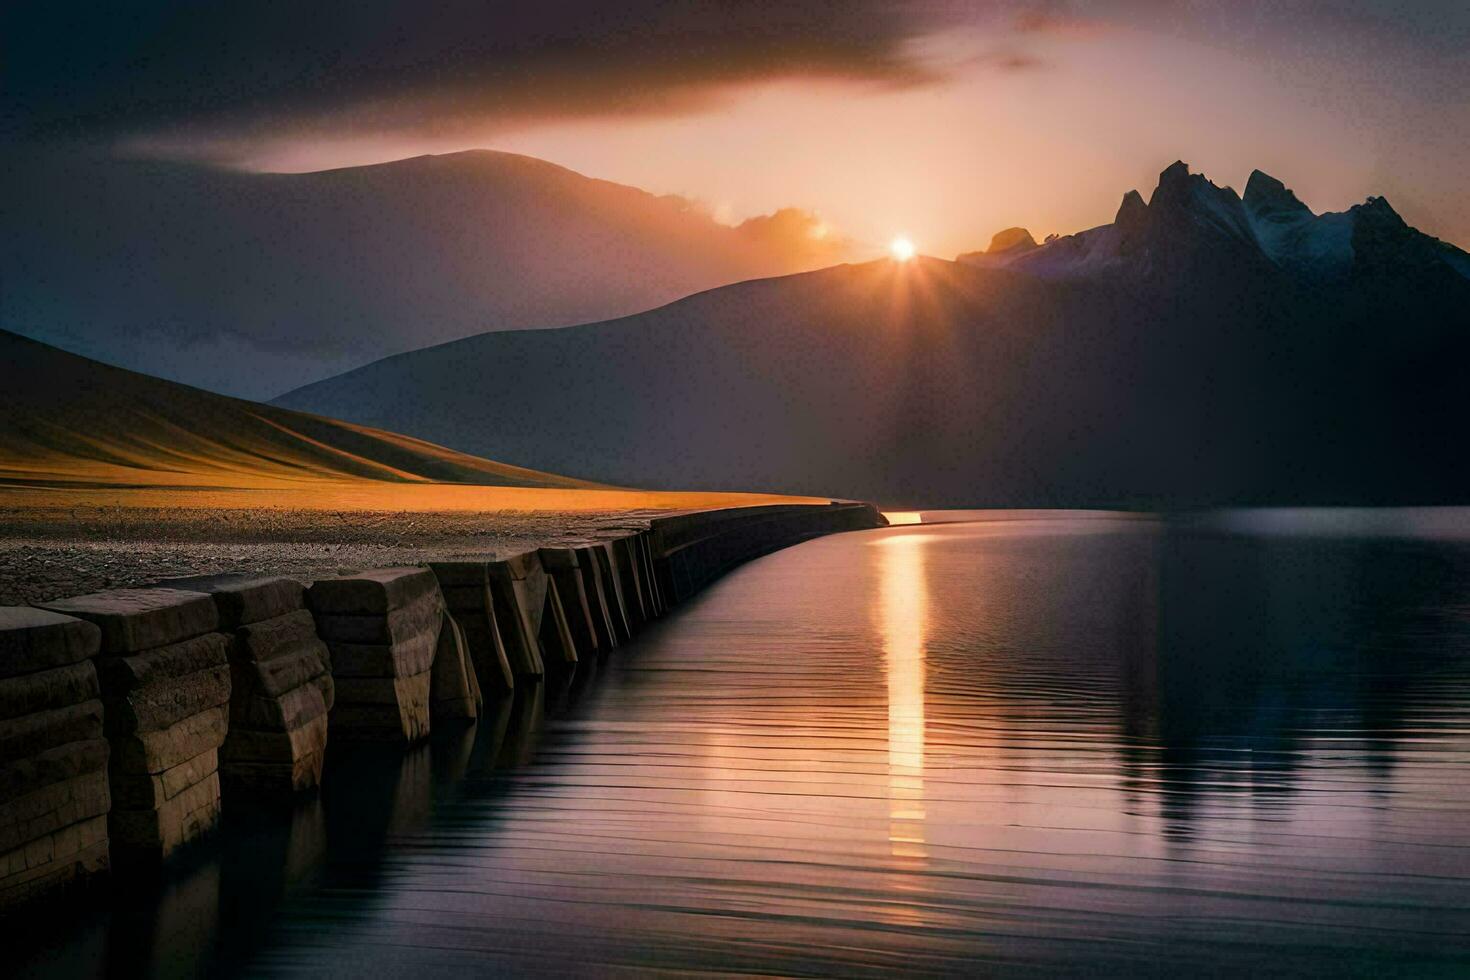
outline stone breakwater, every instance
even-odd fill
[[[653,519],[646,530],[492,560],[441,562],[323,577],[306,586],[286,576],[202,577],[96,593],[25,607],[0,607],[0,915],[29,907],[112,869],[123,875],[159,865],[208,836],[226,808],[313,789],[330,763],[327,744],[367,740],[410,744],[441,728],[475,723],[486,693],[500,695],[626,645],[639,630],[739,563],[817,535],[882,526],[886,522],[872,505],[835,502],[827,506],[778,505],[695,512]]]

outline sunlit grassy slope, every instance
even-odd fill
[[[491,461],[390,432],[222,396],[98,363],[0,330],[0,486],[11,500],[145,505],[339,507],[359,509],[528,509],[585,510],[698,507],[751,502],[747,494],[661,494],[619,489]],[[506,425],[534,425],[534,419],[506,419]]]

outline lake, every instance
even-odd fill
[[[1028,512],[967,523],[909,526],[816,539],[741,567],[629,645],[565,681],[499,707],[473,731],[409,751],[357,750],[332,757],[324,791],[283,818],[233,817],[215,848],[179,876],[19,944],[19,973],[426,976],[473,972],[637,974],[655,970],[864,976],[967,973],[1463,975],[1470,971],[1470,547],[1450,534],[1353,533],[1353,523],[1234,522]]]

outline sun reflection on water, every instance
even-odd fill
[[[925,724],[925,647],[929,596],[925,578],[924,535],[900,534],[880,539],[880,625],[883,637],[888,693],[888,755],[889,839],[894,858],[926,859],[924,784]]]

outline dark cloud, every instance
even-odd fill
[[[910,86],[941,80],[946,69],[924,58],[922,38],[954,28],[978,37],[979,62],[999,71],[1031,70],[1046,63],[1036,51],[1055,39],[1084,38],[1118,28],[1184,34],[1202,41],[1256,48],[1272,43],[1339,45],[1335,37],[1394,38],[1412,52],[1460,52],[1470,40],[1470,8],[1461,0],[1305,0],[1291,4],[1254,0],[1215,4],[1192,0],[508,0],[404,0],[204,2],[200,0],[132,0],[116,3],[23,0],[0,6],[0,138],[144,142],[216,155],[259,142],[385,136],[482,137],[493,129],[558,118],[679,113],[705,108],[738,86],[775,79],[833,79],[885,86]],[[1374,61],[1403,62],[1395,51]]]
[[[870,0],[802,0],[798,2],[588,2],[584,0],[389,2],[314,3],[261,0],[251,3],[152,2],[112,4],[36,3],[13,6],[3,16],[4,93],[0,128],[20,138],[101,137],[199,132],[247,135],[317,127],[329,132],[450,132],[471,122],[565,116],[670,112],[698,106],[729,85],[774,78],[809,77],[911,86],[934,78],[908,44],[947,17],[943,6]]]

